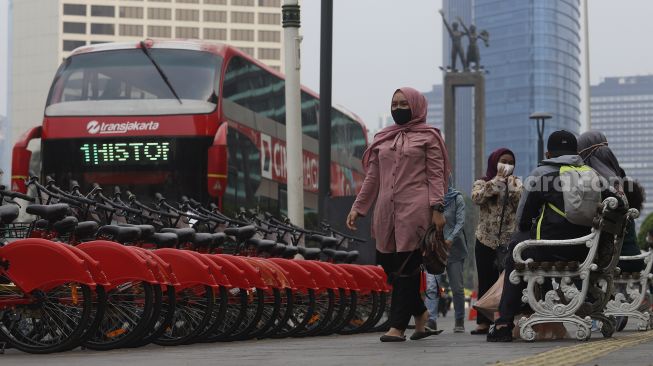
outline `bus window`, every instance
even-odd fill
[[[149,59],[138,49],[124,49],[75,55],[67,59],[57,73],[49,94],[46,106],[46,114],[50,116],[75,115],[81,112],[88,114],[89,110],[104,114],[152,114],[145,106],[144,100],[168,101],[177,106],[178,102]],[[170,83],[182,101],[186,101],[177,112],[208,113],[215,109],[215,87],[221,62],[221,57],[205,52],[171,49],[152,49],[151,54],[168,78]]]
[[[318,139],[318,124],[319,104],[319,100],[305,92],[301,92],[301,98],[302,128],[303,134],[307,135],[313,138]]]
[[[229,130],[227,139],[228,153],[228,167],[227,188],[224,195],[223,202],[223,209],[228,213],[236,213],[240,207],[248,207],[250,208],[259,206],[259,200],[256,194],[261,183],[260,152],[254,143],[246,136],[235,130]]]
[[[233,57],[229,62],[225,74],[223,82],[223,97],[259,114],[285,125],[285,92],[284,81],[256,65],[240,57]]]
[[[344,152],[349,156],[361,159],[366,147],[366,140],[361,125],[336,109],[332,109],[332,144],[333,148]]]

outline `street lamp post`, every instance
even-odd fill
[[[543,138],[545,121],[552,118],[552,116],[550,113],[542,112],[537,112],[530,114],[529,119],[537,121],[538,143],[538,163],[544,159],[544,142]]]

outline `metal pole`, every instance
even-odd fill
[[[327,219],[325,210],[326,200],[330,195],[330,177],[331,155],[331,125],[332,69],[333,14],[333,0],[321,0],[321,29],[320,52],[320,94],[319,117],[319,190],[318,213],[321,221]]]
[[[538,164],[542,161],[544,160],[544,144],[543,140],[544,126],[545,120],[543,119],[538,119],[537,121],[538,135]]]
[[[282,9],[284,36],[285,90],[286,114],[286,144],[287,166],[287,185],[288,217],[292,223],[300,227],[304,227],[304,207],[303,170],[302,137],[300,79],[300,48],[301,38],[299,34],[300,20],[300,7],[297,0],[284,0]]]
[[[0,108],[0,169],[3,173],[0,177],[0,184],[10,187],[11,170],[12,142],[13,142],[12,135],[13,129],[11,123],[11,114],[12,105],[11,101],[12,75],[12,39],[13,19],[12,21],[13,5],[12,0],[8,0],[2,7],[6,16],[6,21],[1,21],[2,26],[0,30],[1,37],[6,38],[5,42],[0,41],[1,48],[6,48],[3,53],[6,55],[5,66],[5,70],[0,70],[0,82],[4,85],[0,85],[0,89],[4,89],[6,97],[4,101],[0,101],[0,107],[4,104],[4,108]]]
[[[584,10],[584,49],[585,53],[584,57],[585,75],[585,110],[586,120],[585,131],[591,130],[591,91],[590,68],[589,45],[589,21],[588,4],[588,0],[583,1]]]

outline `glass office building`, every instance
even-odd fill
[[[653,197],[653,156],[648,152],[653,143],[653,75],[646,76],[614,77],[607,78],[597,85],[591,86],[591,129],[601,131],[606,135],[610,147],[617,157],[621,166],[627,174],[640,182],[646,191],[649,198]],[[653,211],[653,200],[648,198],[640,217],[640,221]]]
[[[545,139],[553,130],[564,129],[577,134],[580,129],[580,52],[580,0],[541,0],[535,1],[513,0],[474,0],[474,18],[478,30],[487,30],[490,35],[490,47],[486,48],[479,44],[482,64],[488,72],[486,76],[486,155],[500,147],[508,147],[516,153],[516,175],[525,176],[537,165],[537,136],[536,123],[529,120],[529,115],[537,111],[550,112],[554,117],[546,122]]]

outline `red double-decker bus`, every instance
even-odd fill
[[[285,112],[284,80],[282,75],[237,49],[226,45],[197,41],[162,41],[149,39],[143,42],[102,44],[78,48],[60,66],[53,81],[45,108],[43,124],[27,132],[13,148],[12,188],[24,191],[24,179],[28,175],[31,153],[26,147],[31,139],[41,138],[41,176],[50,175],[64,188],[70,180],[76,180],[87,189],[96,182],[104,186],[120,185],[143,197],[150,197],[157,191],[173,199],[185,195],[204,201],[215,200],[226,212],[241,207],[257,207],[273,213],[283,213],[286,207]],[[334,196],[354,195],[360,187],[363,177],[361,158],[367,143],[367,131],[358,117],[340,108],[332,108],[332,143],[331,190]],[[318,95],[303,87],[301,96],[305,208],[311,212],[317,209],[318,159]]]

